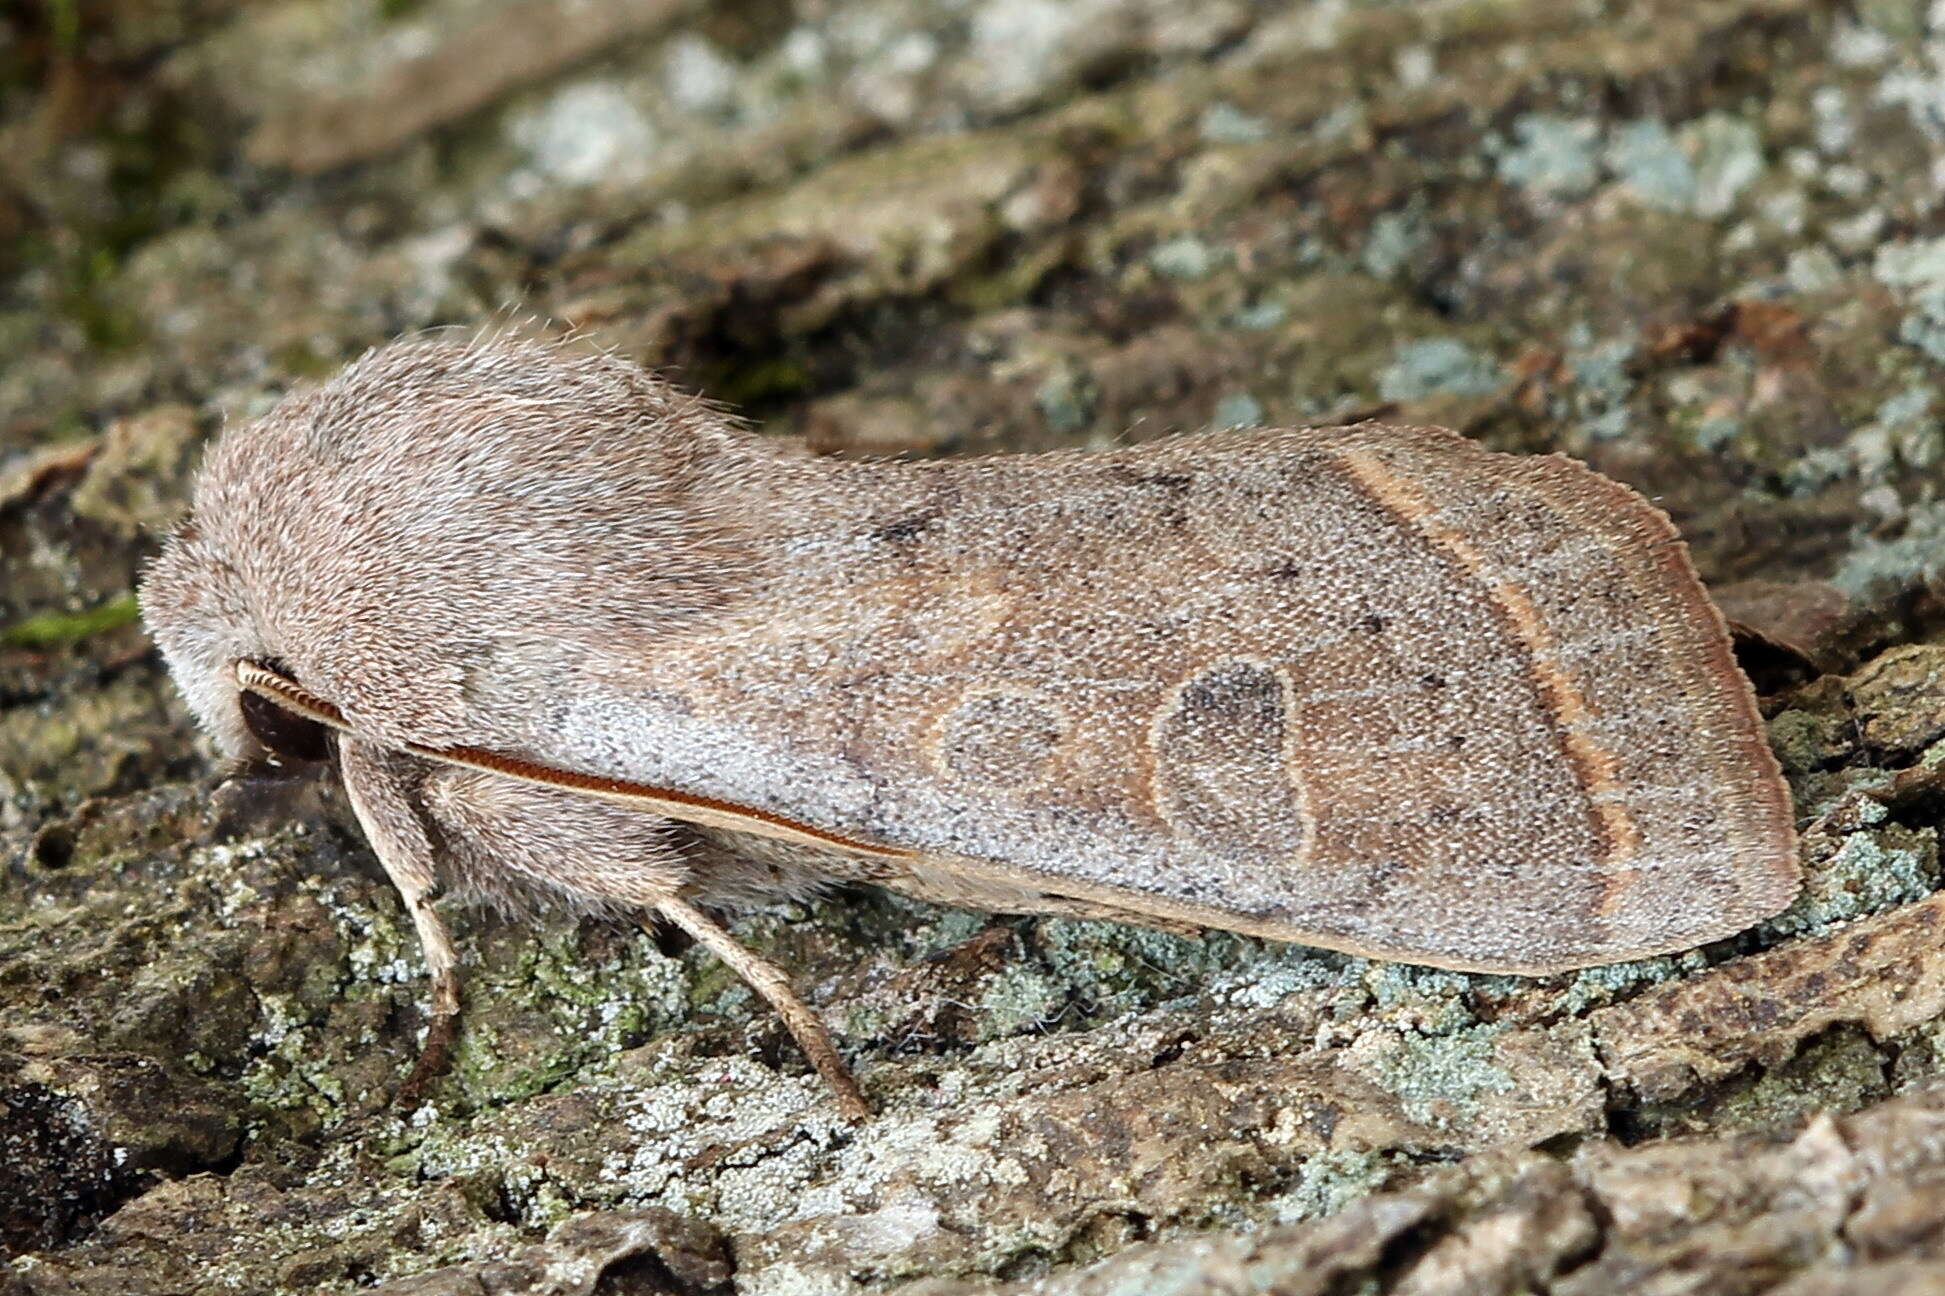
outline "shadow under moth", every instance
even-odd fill
[[[434,899],[445,891],[675,924],[725,960],[775,1007],[850,1116],[869,1109],[823,1026],[776,966],[738,944],[711,911],[857,879],[947,904],[1236,932],[1448,968],[1540,974],[1676,951],[1732,934],[1786,906],[1799,884],[1790,800],[1725,631],[1667,517],[1632,491],[1566,458],[1503,456],[1442,428],[1376,425],[1205,433],[1115,449],[919,462],[817,459],[750,432],[628,362],[540,343],[418,341],[387,345],[213,444],[195,485],[193,510],[144,577],[142,611],[192,709],[226,755],[335,759],[352,808],[413,918],[431,975],[432,1017],[412,1094],[443,1067],[460,1011],[455,949]]]

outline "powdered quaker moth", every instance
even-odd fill
[[[193,513],[146,576],[142,608],[191,707],[228,754],[335,755],[353,808],[413,915],[433,977],[434,1023],[413,1087],[439,1065],[459,1008],[453,946],[432,901],[439,888],[676,922],[726,959],[774,1004],[852,1114],[865,1105],[822,1027],[776,968],[735,944],[704,907],[858,878],[945,903],[1224,929],[1448,968],[1544,973],[1682,949],[1730,934],[1784,907],[1798,883],[1789,799],[1724,631],[1666,517],[1631,491],[1565,458],[1500,456],[1442,429],[1374,425],[1204,434],[1116,450],[917,463],[862,463],[803,457],[744,431],[626,362],[534,344],[410,342],[381,349],[214,445],[196,485]]]

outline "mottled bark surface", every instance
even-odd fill
[[[1915,0],[1270,5],[1239,0],[746,0],[740,3],[409,0],[391,3],[75,0],[0,21],[0,1240],[0,1292],[1076,1292],[1926,1292],[1945,1286],[1945,978],[1937,832],[1945,813],[1945,412],[1945,14]],[[1218,423],[1301,423],[1370,412],[1457,426],[1500,450],[1569,452],[1655,496],[1676,519],[1748,649],[1804,828],[1805,898],[1776,921],[1695,954],[1538,981],[1425,971],[1242,939],[939,910],[861,888],[738,924],[825,1011],[883,1114],[848,1128],[772,1018],[724,968],[612,926],[460,915],[470,1008],[454,1071],[415,1112],[385,1106],[424,1028],[422,964],[401,910],[332,783],[227,776],[195,733],[133,617],[132,585],[209,432],[397,332],[523,316],[579,327],[825,453],[958,453],[1143,439]]]

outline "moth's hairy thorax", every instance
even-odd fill
[[[600,659],[636,649],[645,634],[677,633],[739,598],[750,580],[741,522],[722,497],[756,469],[744,448],[747,439],[701,405],[626,365],[592,356],[546,367],[494,350],[427,346],[378,351],[314,393],[288,402],[246,435],[228,435],[210,453],[195,498],[207,544],[227,558],[252,596],[265,650],[311,688],[334,701],[357,728],[382,739],[444,745],[525,720],[532,700]]]

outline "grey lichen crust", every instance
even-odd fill
[[[1925,1291],[1939,1267],[1937,1119],[1945,989],[1937,833],[1945,794],[1937,369],[1945,357],[1945,258],[1935,228],[1939,18],[1918,5],[1632,1],[1581,27],[1541,0],[1449,6],[990,1],[971,6],[656,7],[567,28],[565,1],[431,0],[415,5],[117,6],[112,28],[18,45],[69,52],[60,91],[10,63],[9,174],[0,321],[0,1035],[0,1292],[858,1292],[1426,1291]],[[130,619],[136,567],[174,513],[202,434],[398,331],[488,322],[510,301],[679,375],[820,452],[927,453],[1097,444],[1230,423],[1296,424],[1355,413],[1456,426],[1497,449],[1578,454],[1671,512],[1724,605],[1751,606],[1771,740],[1795,794],[1808,885],[1796,907],[1736,941],[1543,981],[1431,971],[1245,939],[943,909],[862,887],[743,916],[737,934],[791,971],[832,1025],[882,1115],[846,1127],[764,1006],[710,958],[598,921],[458,918],[470,1002],[453,1073],[414,1110],[386,1106],[423,1028],[423,972],[410,926],[331,783],[220,771]],[[76,84],[121,96],[102,120],[74,113]]]

